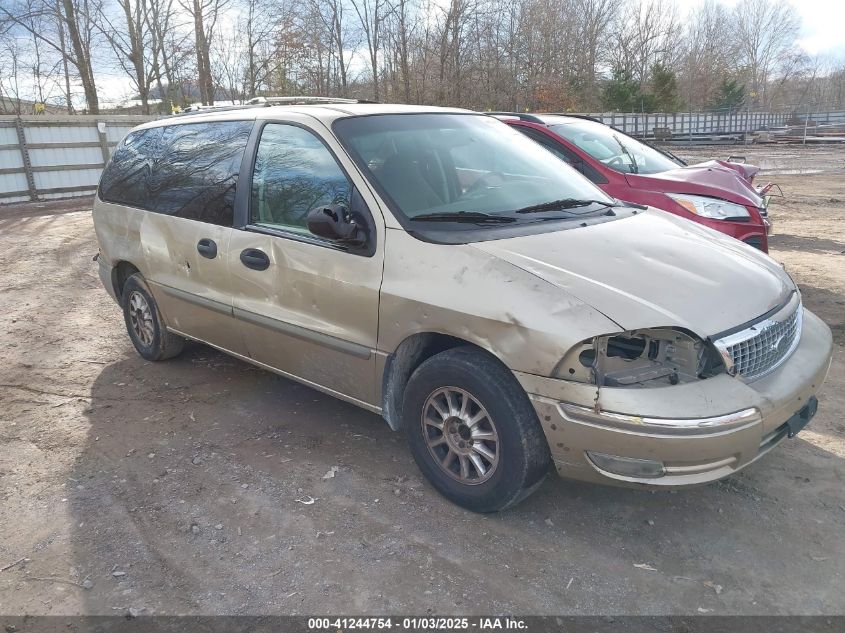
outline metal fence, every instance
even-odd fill
[[[786,113],[736,111],[730,112],[673,113],[597,113],[589,115],[630,135],[643,138],[658,138],[668,133],[672,138],[730,135],[737,135],[749,132],[784,126],[793,115]]]
[[[0,115],[0,203],[41,200],[87,194],[95,192],[102,170],[116,144],[135,126],[154,117],[136,116],[41,116],[21,117]]]

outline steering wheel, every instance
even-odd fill
[[[491,185],[494,178],[502,181],[502,174],[498,172],[491,172],[486,175],[481,177],[476,180],[468,187],[464,193],[466,195],[475,193],[483,187]]]
[[[617,166],[622,167],[625,165],[625,161],[623,160],[622,156],[616,155],[606,163],[608,167],[613,167]]]

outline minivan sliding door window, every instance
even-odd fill
[[[146,129],[131,133],[118,147],[101,180],[100,195],[103,200],[156,212],[224,226],[232,227],[236,185],[242,159],[253,123],[249,121],[221,121],[195,124],[182,124]]]

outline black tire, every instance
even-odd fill
[[[485,352],[471,347],[461,347],[445,351],[426,360],[413,373],[405,390],[403,406],[403,423],[413,457],[423,474],[441,494],[458,505],[473,511],[484,513],[503,510],[519,502],[538,488],[549,470],[550,458],[548,444],[534,410],[526,394],[508,369],[499,361]],[[461,425],[457,418],[440,416],[444,429],[433,428],[422,421],[427,411],[432,412],[439,395],[440,389],[451,387],[471,396],[469,407],[480,415],[480,406],[486,410],[488,422],[479,421],[498,436],[498,441],[486,443],[485,448],[496,447],[497,460],[494,468],[490,468],[492,461],[484,459],[481,464],[488,467],[487,479],[480,475],[479,469],[470,465],[477,476],[477,484],[464,477],[461,465],[454,465],[460,456],[451,457],[449,451],[474,450],[445,442],[447,431]],[[437,447],[429,447],[429,439],[439,441],[442,434],[444,441]],[[450,459],[452,470],[458,471],[448,475],[443,464]],[[451,392],[459,401],[467,395]],[[459,440],[461,436],[457,433],[449,437]],[[467,444],[477,443],[472,435]],[[474,432],[473,427],[460,432]]]
[[[126,281],[122,291],[121,300],[126,328],[130,339],[140,355],[148,361],[159,361],[175,357],[182,352],[185,344],[185,339],[169,332],[166,328],[158,306],[148,289],[141,274],[137,273],[130,276]],[[148,318],[143,317],[144,312],[142,300],[148,308],[146,312]],[[145,325],[140,329],[135,325],[141,320]]]

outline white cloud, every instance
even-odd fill
[[[788,0],[794,6],[802,20],[802,27],[797,43],[808,53],[812,55],[818,54],[845,57],[845,2],[841,0]],[[681,16],[686,17],[692,11],[704,2],[704,0],[671,0],[678,6]],[[742,0],[720,0],[721,4],[727,7],[732,7]]]
[[[802,17],[803,25],[799,45],[810,54],[819,54],[842,55],[845,51],[845,4],[839,0],[790,0]]]

